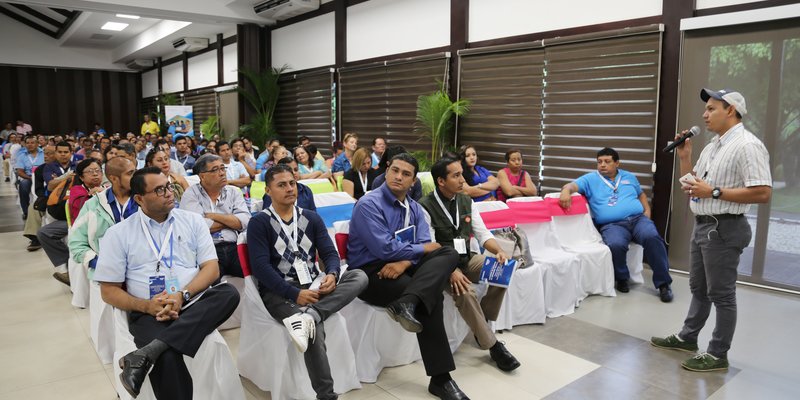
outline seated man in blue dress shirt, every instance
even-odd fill
[[[416,333],[426,373],[431,378],[427,391],[443,399],[468,399],[449,374],[455,367],[443,321],[443,291],[459,261],[459,256],[455,249],[431,242],[429,226],[425,220],[423,208],[407,194],[415,181],[419,163],[410,155],[404,153],[392,157],[386,172],[386,183],[379,188],[363,196],[356,204],[352,213],[348,246],[349,267],[363,270],[369,278],[369,286],[359,297],[368,303],[386,308],[388,314],[406,330]]]
[[[148,373],[156,397],[164,399],[192,399],[193,391],[192,378],[184,362],[184,356],[194,357],[206,336],[212,332],[232,314],[239,302],[238,292],[232,285],[222,284],[211,287],[219,278],[219,268],[211,236],[202,217],[194,213],[174,208],[173,187],[157,167],[148,167],[134,173],[131,179],[131,194],[140,207],[140,211],[108,229],[100,242],[100,250],[94,278],[100,285],[103,300],[110,305],[129,312],[129,330],[138,349],[126,355],[119,361],[123,369],[119,377],[124,387],[133,397],[137,396]],[[194,304],[188,304],[195,296],[201,295]]]
[[[569,208],[571,204],[571,194],[577,191],[587,198],[593,219],[605,243],[611,250],[617,290],[626,294],[629,290],[628,282],[630,275],[626,258],[628,247],[631,241],[643,246],[645,257],[653,272],[653,283],[659,291],[659,296],[662,302],[670,302],[673,298],[666,247],[650,217],[650,208],[648,200],[637,179],[632,173],[619,168],[619,155],[613,148],[603,148],[597,154],[597,171],[585,174],[573,182],[564,185],[560,197],[560,205],[564,208]]]
[[[284,324],[297,348],[303,353],[310,380],[319,400],[337,399],[326,352],[324,321],[333,314],[352,301],[367,285],[367,277],[362,270],[348,270],[341,274],[338,254],[327,232],[324,222],[315,212],[295,206],[297,195],[296,164],[293,171],[287,164],[279,164],[266,171],[266,188],[275,201],[252,219],[248,229],[248,245],[253,274],[257,278],[260,293],[265,306],[271,316]],[[316,262],[318,253],[325,266],[325,275],[320,276],[322,272]],[[315,280],[319,280],[319,286],[312,284]]]

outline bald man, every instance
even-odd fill
[[[69,238],[69,245],[70,253],[74,261],[80,263],[87,269],[94,269],[98,256],[100,239],[104,236],[107,229],[138,211],[138,204],[130,198],[130,181],[136,166],[135,162],[125,157],[117,157],[108,161],[105,166],[105,173],[112,186],[99,193],[91,198],[85,203],[79,216],[75,221],[70,231]],[[90,226],[95,228],[90,230]]]

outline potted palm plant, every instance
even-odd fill
[[[289,66],[285,65],[279,68],[269,68],[262,71],[243,69],[239,71],[249,84],[249,88],[238,87],[237,90],[255,110],[255,114],[248,123],[242,126],[241,130],[256,143],[263,143],[269,138],[277,136],[274,124],[274,115],[280,92],[279,79],[281,75]]]
[[[468,113],[471,101],[467,99],[460,99],[456,101],[452,101],[446,91],[443,82],[439,81],[439,89],[429,94],[419,96],[417,102],[415,131],[431,140],[431,150],[429,154],[425,152],[415,152],[415,156],[420,164],[420,170],[429,170],[433,163],[441,157],[445,149],[447,141],[451,137],[455,116],[463,116]]]

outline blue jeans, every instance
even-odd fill
[[[28,207],[30,203],[32,184],[32,180],[29,179],[19,178],[19,189],[20,205],[25,216],[28,212]]]
[[[657,288],[665,284],[671,284],[672,280],[668,271],[669,267],[666,247],[664,241],[659,235],[653,222],[643,214],[635,214],[622,220],[601,225],[598,228],[605,243],[610,248],[615,272],[615,281],[629,280],[630,276],[626,258],[629,245],[631,241],[640,245],[644,248],[644,255],[653,272],[653,284]]]

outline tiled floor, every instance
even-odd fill
[[[739,321],[733,348],[729,355],[732,367],[727,373],[700,374],[683,371],[679,364],[686,354],[655,349],[646,342],[650,336],[673,333],[679,328],[688,306],[688,280],[684,275],[674,274],[675,303],[662,305],[649,287],[634,287],[630,293],[613,298],[589,297],[572,316],[548,320],[545,325],[520,326],[498,336],[521,361],[523,366],[511,374],[502,373],[489,363],[488,352],[478,350],[469,338],[456,353],[457,370],[452,374],[460,386],[474,399],[750,399],[800,399],[800,348],[796,338],[800,328],[800,298],[746,287],[739,287]],[[25,249],[27,242],[19,232],[19,217],[10,184],[0,182],[0,226],[18,226],[18,230],[0,233],[0,343],[0,399],[115,399],[111,366],[100,364],[88,336],[88,311],[71,307],[69,289],[51,278],[52,268],[42,250],[29,254]],[[362,389],[345,394],[341,399],[429,399],[423,366],[416,364],[385,369],[376,384],[365,384]],[[243,378],[247,399],[269,399],[268,395]],[[222,332],[234,355],[238,352],[238,329]],[[704,331],[701,343],[707,342],[711,331]]]

